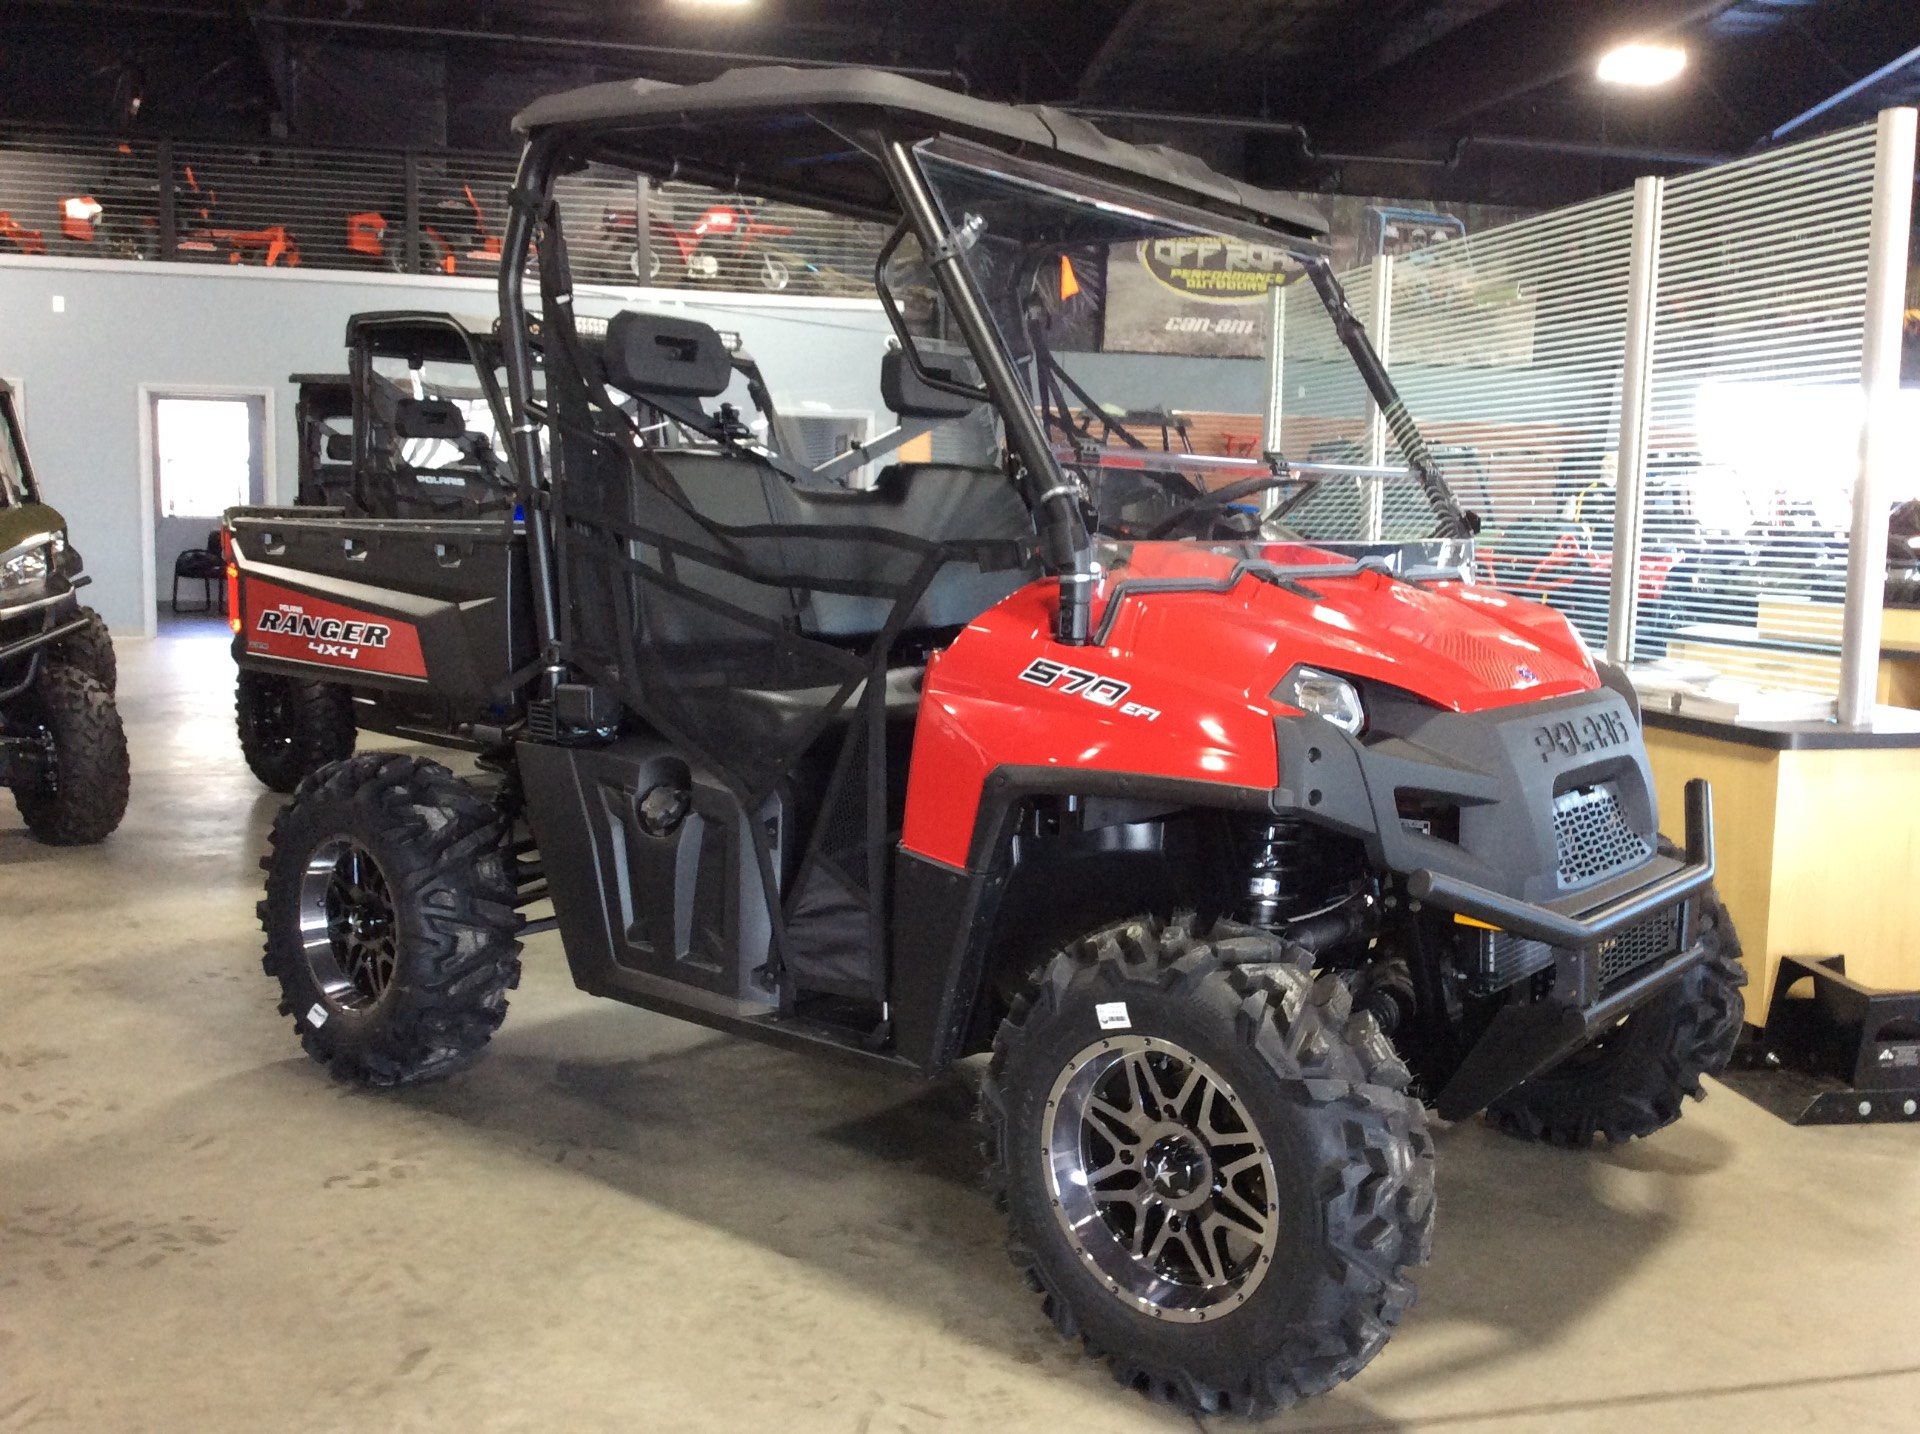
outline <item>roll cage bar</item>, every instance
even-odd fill
[[[0,475],[0,509],[13,503],[30,504],[39,502],[36,481],[14,400],[14,392],[10,385],[0,381],[0,444],[8,444],[17,462],[19,482],[18,492],[4,477]]]
[[[912,231],[1007,432],[1017,482],[1037,528],[1042,562],[1060,585],[1054,635],[1065,644],[1086,644],[1097,572],[1075,481],[1067,474],[939,209],[914,147],[922,138],[958,136],[970,146],[1177,204],[1241,229],[1250,226],[1287,240],[1295,250],[1326,226],[1296,200],[1231,181],[1178,151],[1116,142],[1083,121],[1043,109],[997,105],[874,71],[731,70],[714,81],[682,87],[648,81],[592,86],[535,103],[514,122],[528,137],[514,186],[500,265],[500,333],[512,415],[509,431],[528,532],[535,615],[549,686],[563,679],[547,489],[536,432],[546,413],[532,392],[532,349],[522,277],[537,229],[557,221],[552,192],[557,175],[594,157],[663,179],[677,177],[753,190],[825,210]],[[1469,537],[1472,530],[1321,253],[1311,253],[1305,266],[1344,344],[1440,519],[1443,537]],[[923,380],[949,387],[923,371],[905,331],[900,332],[909,360]]]

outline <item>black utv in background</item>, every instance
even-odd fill
[[[525,721],[521,694],[536,668],[524,531],[504,439],[507,425],[501,342],[495,322],[432,311],[380,311],[354,315],[347,325],[347,374],[298,374],[299,484],[295,506],[230,509],[225,527],[231,559],[252,581],[232,593],[238,737],[250,769],[269,789],[290,794],[306,775],[353,752],[361,730],[478,752],[503,744]],[[682,343],[694,329],[712,337],[719,382],[752,413],[723,402],[714,413],[682,395],[663,391],[628,400],[650,447],[675,448],[764,439],[765,451],[797,479],[832,487],[891,443],[929,430],[924,419],[804,471],[788,457],[803,447],[776,409],[758,367],[737,339],[678,318],[656,319],[661,342]],[[368,634],[341,623],[332,606],[298,592],[319,576],[337,605],[362,601],[370,588],[411,582],[421,595],[406,632],[418,623],[429,651],[413,654],[393,632]],[[457,679],[429,690],[423,662],[435,663]],[[604,325],[579,319],[586,343],[597,344]],[[544,343],[535,317],[528,334],[537,355]]]
[[[449,601],[464,604],[512,582],[513,485],[502,456],[505,405],[498,383],[499,346],[489,323],[431,311],[383,311],[354,315],[347,324],[348,374],[296,374],[300,462],[296,506],[243,510],[257,518],[270,516],[279,558],[296,566],[308,554],[312,518],[348,518],[395,526],[407,541],[383,544],[381,562],[424,563],[440,573]],[[269,789],[290,793],[307,772],[352,753],[361,728],[445,745],[468,746],[462,728],[494,716],[488,703],[477,712],[459,712],[404,681],[382,680],[376,653],[361,646],[335,644],[316,662],[261,660],[236,604],[236,730],[249,767]],[[504,659],[511,644],[489,629],[489,643]],[[364,544],[351,571],[367,578]]]
[[[77,589],[86,583],[79,554],[67,543],[65,518],[39,498],[11,388],[0,382],[0,780],[8,784],[27,827],[43,841],[56,845],[92,844],[104,839],[120,825],[129,797],[129,763],[124,731],[113,699],[117,672],[112,644],[100,615],[78,603]]]

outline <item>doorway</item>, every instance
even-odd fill
[[[153,561],[155,606],[162,621],[197,616],[219,621],[224,590],[217,535],[221,516],[228,507],[264,503],[269,489],[268,396],[264,392],[147,389],[146,419],[153,512]]]

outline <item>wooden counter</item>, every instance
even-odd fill
[[[1831,687],[1838,670],[1843,608],[1839,604],[1771,594],[1760,599],[1754,627],[1708,623],[1690,624],[1671,637],[1665,653],[1674,661],[1703,663],[1758,682],[1789,687]],[[1920,710],[1920,607],[1889,606],[1884,609],[1876,701],[1890,706]]]
[[[1920,887],[1920,713],[1883,707],[1872,732],[1846,731],[1825,723],[1742,725],[1647,712],[1646,738],[1664,823],[1674,835],[1686,779],[1703,776],[1713,783],[1719,888],[1738,928],[1752,982],[1746,994],[1748,1019],[1757,1024],[1764,1014],[1777,961],[1783,955],[1845,954],[1848,974],[1868,985],[1891,990],[1920,990],[1920,924],[1912,915]]]

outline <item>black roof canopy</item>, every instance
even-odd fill
[[[392,356],[418,357],[427,360],[461,363],[471,360],[475,344],[484,355],[496,341],[492,320],[439,311],[389,310],[360,312],[349,317],[345,343],[351,348],[364,337],[374,352]]]
[[[669,174],[883,220],[898,214],[892,193],[876,165],[845,136],[877,125],[907,136],[954,134],[993,149],[1139,188],[1188,205],[1310,239],[1327,232],[1325,217],[1292,195],[1266,190],[1220,174],[1192,156],[1168,147],[1137,145],[1113,139],[1081,118],[1044,106],[1017,106],[981,100],[888,72],[861,69],[772,67],[732,68],[711,81],[686,85],[639,79],[588,86],[538,100],[515,117],[515,129],[530,137],[551,129],[576,131],[576,150],[661,176]]]

